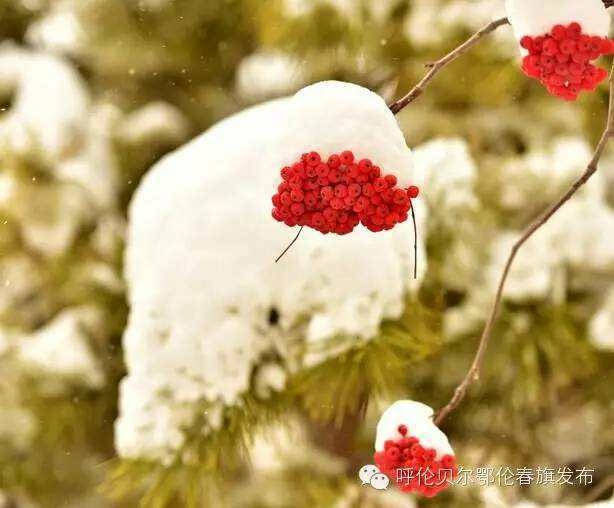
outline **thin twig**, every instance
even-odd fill
[[[483,27],[466,41],[442,58],[432,63],[427,65],[430,69],[421,81],[403,97],[398,100],[389,106],[390,109],[395,115],[420,96],[431,81],[442,69],[465,53],[479,42],[482,38],[491,33],[501,26],[509,24],[508,18],[500,18]]]
[[[573,197],[576,193],[591,177],[598,170],[598,164],[609,141],[614,135],[614,62],[610,76],[610,95],[607,121],[605,128],[592,158],[583,174],[574,182],[566,193],[537,218],[534,222],[529,225],[512,247],[500,279],[493,306],[480,339],[478,350],[468,373],[456,389],[450,402],[436,413],[435,423],[439,425],[451,412],[455,410],[464,398],[470,385],[479,378],[480,372],[493,327],[499,316],[504,288],[506,281],[515,258],[518,252],[528,239],[538,230],[567,202]]]
[[[413,203],[410,203],[411,213],[413,223],[414,237],[414,279],[417,279],[417,266],[418,262],[417,249],[418,238],[416,218]]]
[[[304,226],[301,226],[298,232],[294,238],[290,243],[283,251],[275,260],[275,264],[276,263],[285,255],[298,239],[300,235],[303,230]]]

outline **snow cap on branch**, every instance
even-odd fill
[[[360,86],[334,81],[327,81],[306,87],[297,93],[288,103],[287,125],[296,129],[286,128],[282,134],[289,155],[283,158],[289,164],[299,155],[307,151],[315,151],[321,154],[331,154],[349,150],[353,151],[356,159],[368,158],[376,161],[387,174],[392,174],[397,177],[399,187],[408,187],[412,182],[412,155],[398,126],[396,119],[380,96]]]
[[[432,408],[422,403],[409,400],[400,400],[391,405],[383,414],[378,423],[376,436],[375,451],[384,451],[386,441],[391,440],[395,441],[404,437],[399,431],[399,426],[405,425],[407,429],[407,435],[419,439],[422,447],[436,449],[438,459],[445,454],[455,455],[446,435],[433,423],[434,412]]]
[[[447,438],[433,422],[433,411],[430,407],[418,402],[405,400],[396,402],[384,412],[377,426],[376,449],[374,456],[375,465],[396,484],[397,488],[406,493],[418,493],[427,497],[433,497],[450,486],[458,472],[455,457]]]
[[[518,40],[525,36],[539,36],[548,32],[556,25],[568,25],[573,22],[579,23],[584,33],[604,37],[608,36],[610,24],[610,18],[602,0],[506,0],[506,8],[508,17]]]
[[[610,18],[601,0],[546,0],[538,2],[531,0],[508,0],[506,5],[509,19],[519,40],[523,55],[522,69],[527,76],[539,80],[553,96],[569,101],[576,100],[582,91],[594,91],[608,76],[608,71],[593,64],[600,56],[614,54],[614,42],[607,37],[610,23]]]
[[[411,277],[413,236],[411,223],[400,224],[392,230],[374,234],[361,227],[343,237],[306,230],[294,248],[276,265],[274,260],[293,232],[271,217],[271,196],[278,182],[280,168],[311,150],[332,154],[351,148],[359,156],[372,158],[402,183],[412,180],[411,153],[391,111],[379,96],[357,85],[326,81],[306,88],[293,97],[276,100],[247,110],[224,121],[158,163],[143,180],[130,206],[126,266],[131,312],[124,338],[128,376],[121,389],[121,413],[117,425],[117,442],[121,455],[162,457],[177,450],[182,441],[164,442],[164,434],[157,432],[156,415],[178,412],[182,417],[164,419],[171,428],[182,429],[184,409],[203,399],[233,406],[251,389],[250,378],[265,352],[274,351],[286,363],[291,350],[282,340],[299,337],[313,343],[341,335],[368,339],[375,336],[382,320],[400,317],[407,292],[415,283]],[[129,407],[137,392],[148,403],[140,405],[138,415]],[[417,199],[415,212],[419,221],[425,220],[424,206]],[[423,244],[419,244],[419,279],[424,272]],[[277,318],[270,322],[272,309]]]

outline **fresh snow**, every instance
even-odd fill
[[[407,437],[415,437],[419,439],[422,447],[435,449],[438,460],[445,454],[455,455],[446,436],[433,422],[434,411],[431,407],[419,402],[408,400],[401,400],[392,404],[382,415],[377,425],[375,447],[376,452],[383,451],[387,440],[397,441],[403,437],[398,431],[398,427],[403,424],[408,428]]]
[[[518,40],[525,36],[537,36],[546,34],[557,24],[567,25],[573,22],[579,22],[585,34],[604,37],[609,34],[610,18],[602,0],[506,0],[506,6],[507,14]]]
[[[201,399],[233,406],[250,387],[250,376],[266,351],[275,351],[286,361],[291,362],[288,338],[295,333],[309,341],[322,341],[345,333],[365,340],[374,337],[382,320],[401,316],[406,292],[420,283],[412,280],[413,254],[413,230],[409,221],[390,231],[374,234],[360,227],[348,236],[323,235],[306,228],[293,249],[276,265],[273,260],[297,232],[271,219],[271,198],[280,182],[279,170],[308,150],[329,154],[352,148],[358,158],[369,157],[387,172],[395,174],[403,187],[412,183],[412,158],[396,120],[380,97],[359,86],[337,82],[324,82],[305,88],[296,95],[254,107],[224,121],[158,163],[143,180],[130,207],[126,259],[126,273],[131,311],[124,341],[128,376],[122,383],[120,417],[117,423],[117,446],[121,455],[167,458],[183,444],[177,433],[189,418],[183,409]],[[414,200],[420,229],[426,215],[421,199]],[[426,262],[422,243],[419,247],[419,278],[423,277]],[[272,307],[280,313],[279,325],[270,326],[267,319]],[[278,375],[272,379],[278,390]]]

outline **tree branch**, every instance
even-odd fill
[[[502,297],[506,281],[515,258],[520,249],[533,234],[537,231],[567,202],[573,197],[576,193],[591,177],[598,170],[598,164],[609,141],[614,135],[614,62],[610,76],[610,95],[607,121],[605,128],[592,158],[583,174],[573,183],[568,191],[528,226],[513,246],[506,262],[498,287],[493,306],[480,339],[477,352],[468,373],[456,389],[452,398],[448,404],[438,411],[434,421],[438,426],[451,412],[455,410],[465,397],[470,386],[474,381],[478,380],[486,351],[492,331],[500,312]]]
[[[421,81],[411,90],[406,95],[389,106],[390,109],[395,115],[420,96],[431,81],[443,68],[464,54],[475,45],[483,38],[494,31],[501,26],[509,23],[508,18],[500,18],[483,27],[466,41],[442,58],[433,63],[427,65],[430,69]]]

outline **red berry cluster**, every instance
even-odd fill
[[[377,467],[393,481],[401,491],[409,493],[413,492],[421,494],[427,497],[432,497],[449,487],[458,474],[455,456],[445,455],[438,459],[435,449],[422,447],[418,438],[408,436],[408,427],[400,424],[398,430],[402,438],[396,441],[390,440],[386,441],[384,451],[374,453],[374,460]]]
[[[272,197],[273,209],[273,218],[290,226],[300,225],[307,226],[324,233],[348,234],[361,222],[365,227],[374,232],[390,229],[397,224],[407,220],[412,198],[416,198],[420,192],[414,185],[405,190],[398,187],[395,175],[383,175],[381,169],[367,159],[357,161],[352,151],[345,151],[340,154],[333,154],[325,162],[317,152],[304,153],[299,161],[281,170],[282,183],[278,187],[278,192]]]
[[[534,37],[526,36],[521,39],[520,45],[530,53],[523,60],[522,68],[526,75],[539,80],[548,90],[553,95],[568,100],[575,100],[582,90],[593,91],[607,76],[607,71],[601,68],[596,67],[590,62],[602,56],[614,53],[614,41],[607,38],[585,35],[579,23],[574,22],[567,26],[557,25],[547,35]]]

